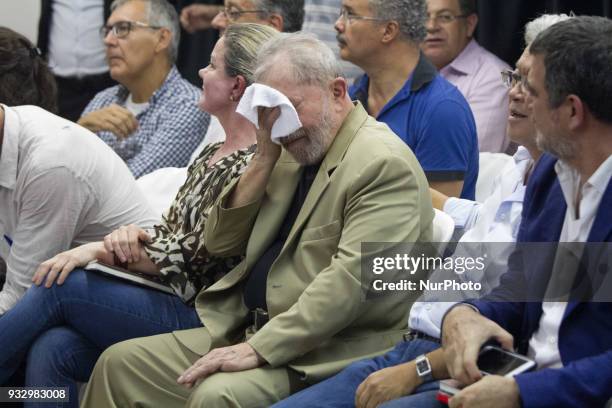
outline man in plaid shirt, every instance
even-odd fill
[[[96,133],[123,158],[136,178],[162,167],[183,167],[187,165],[191,154],[201,141],[208,127],[210,116],[197,108],[199,90],[182,78],[174,65],[177,53],[180,29],[175,8],[165,0],[115,0],[111,7],[112,13],[102,31],[111,76],[120,84],[98,93],[85,109],[78,123]]]

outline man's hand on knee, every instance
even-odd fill
[[[241,343],[232,346],[214,349],[198,360],[177,379],[177,382],[191,388],[196,382],[205,378],[218,371],[229,372],[243,371],[256,368],[265,363],[265,360],[247,343]]]
[[[382,369],[371,374],[360,384],[356,392],[355,399],[355,406],[359,408],[374,408],[387,401],[393,400],[410,394],[422,383],[417,375],[414,361]]]

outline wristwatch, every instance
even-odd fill
[[[422,383],[426,383],[432,381],[433,379],[432,369],[429,361],[427,357],[423,354],[416,358],[415,362],[416,364],[416,371],[418,376],[422,381]]]

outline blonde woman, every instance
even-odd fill
[[[217,197],[225,186],[240,175],[255,151],[255,127],[234,111],[246,87],[251,83],[252,71],[259,47],[277,32],[269,27],[253,24],[237,24],[230,26],[214,48],[210,65],[199,72],[204,82],[200,107],[218,117],[226,133],[226,141],[206,147],[189,169],[189,176],[172,205],[151,235],[136,226],[123,227],[110,236],[141,238],[129,241],[124,251],[112,251],[101,242],[88,244],[60,254],[42,264],[33,278],[35,283],[17,305],[0,319],[0,383],[4,383],[27,357],[26,386],[70,387],[70,401],[67,406],[77,406],[76,381],[86,381],[100,353],[109,346],[122,340],[202,326],[193,306],[193,299],[200,290],[216,281],[232,268],[240,258],[210,258],[203,240],[203,231],[209,212]],[[124,264],[130,269],[157,276],[170,284],[176,296],[106,278],[94,273],[78,269],[93,259],[112,264]]]

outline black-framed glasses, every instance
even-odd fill
[[[343,7],[340,11],[339,18],[345,23],[349,23],[356,20],[375,21],[388,21],[385,19],[377,18],[375,17],[358,15],[351,12],[344,8]]]
[[[145,28],[157,30],[164,27],[158,26],[153,26],[137,21],[120,21],[110,25],[105,25],[100,28],[100,34],[104,40],[111,31],[116,38],[125,38],[130,32],[136,28]]]
[[[468,17],[468,14],[463,14],[455,15],[449,12],[441,12],[443,13],[436,14],[432,16],[428,14],[427,17],[427,21],[433,20],[435,24],[442,25],[446,25],[451,23],[456,20]]]
[[[526,78],[522,76],[522,75],[515,71],[509,70],[505,70],[501,72],[502,82],[510,89],[519,84],[524,88],[525,84]]]
[[[243,14],[254,13],[261,13],[266,11],[264,10],[258,10],[260,9],[252,10],[242,10],[235,8],[226,8],[222,11],[226,17],[229,21],[235,21],[239,19]]]

